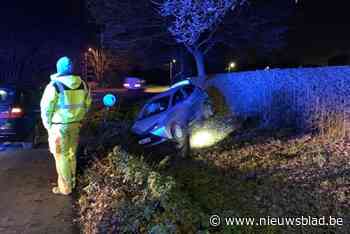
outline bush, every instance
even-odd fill
[[[203,217],[201,210],[194,204],[192,204],[190,198],[180,190],[172,176],[165,176],[155,170],[144,162],[143,158],[127,153],[117,145],[107,156],[94,163],[84,174],[79,177],[79,188],[80,192],[79,203],[80,222],[84,233],[107,233],[111,232],[124,233],[178,233],[180,229],[184,233],[189,233],[199,229],[203,225],[202,220],[197,217]]]
[[[325,140],[329,141],[330,140],[336,140],[345,138],[349,133],[349,122],[346,117],[345,110],[340,112],[332,111],[327,112],[326,110],[321,110],[318,112],[313,114],[315,115],[314,128],[319,136]]]
[[[267,71],[261,71],[243,72],[232,74],[216,74],[209,82],[209,86],[214,86],[219,88],[236,116],[254,116],[258,114],[262,120],[262,127],[271,129],[290,128],[304,132],[314,132],[319,133],[323,136],[329,136],[332,138],[341,138],[347,135],[347,122],[350,118],[349,110],[350,104],[350,85],[347,81],[350,73],[350,67],[327,67],[323,68],[274,69]]]

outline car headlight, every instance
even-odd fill
[[[162,127],[158,125],[154,125],[152,130],[149,132],[152,133],[154,135],[161,137],[169,138],[168,137],[168,136],[166,128],[164,126]]]

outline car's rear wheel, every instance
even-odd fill
[[[176,123],[172,126],[172,130],[171,130],[176,146],[175,145],[176,150],[176,154],[178,157],[185,158],[189,155],[190,148],[189,145],[189,135],[187,130],[182,126]]]

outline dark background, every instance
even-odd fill
[[[297,9],[296,17],[293,23],[289,39],[289,46],[286,51],[291,56],[301,57],[304,62],[309,63],[321,64],[325,65],[327,58],[341,54],[348,54],[350,49],[350,19],[349,15],[350,5],[350,1],[328,1],[306,0],[299,0],[299,5]]]
[[[349,13],[350,5],[349,1],[333,1],[299,0],[296,9],[291,18],[289,24],[289,29],[286,40],[287,44],[278,54],[268,55],[264,58],[260,58],[260,61],[254,61],[248,68],[241,67],[242,70],[255,69],[261,68],[270,62],[273,67],[290,67],[326,65],[340,65],[349,63],[350,41],[350,21]],[[89,18],[84,6],[84,0],[79,0],[71,1],[67,0],[35,1],[22,1],[14,0],[3,2],[0,11],[0,23],[2,30],[1,34],[6,35],[7,32],[14,31],[22,33],[26,33],[27,37],[34,38],[40,42],[43,38],[43,34],[55,38],[63,49],[67,47],[67,54],[71,54],[76,58],[94,42],[97,29],[93,24],[89,23]],[[234,59],[240,56],[223,47],[219,47],[207,58],[209,73],[214,72],[222,71],[231,57]],[[163,64],[158,68],[166,74],[167,67]],[[50,72],[54,72],[54,64],[51,65]],[[57,58],[63,55],[57,53]],[[153,76],[154,72],[147,71]],[[138,68],[138,73],[143,73]],[[193,68],[190,72],[194,73]]]

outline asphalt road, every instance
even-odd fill
[[[0,152],[0,232],[2,234],[12,234],[16,233],[27,234],[36,233],[45,234],[58,234],[79,233],[76,227],[73,223],[73,198],[51,194],[51,190],[56,182],[56,175],[53,158],[49,154],[47,149],[28,150],[18,149],[16,150]]]

